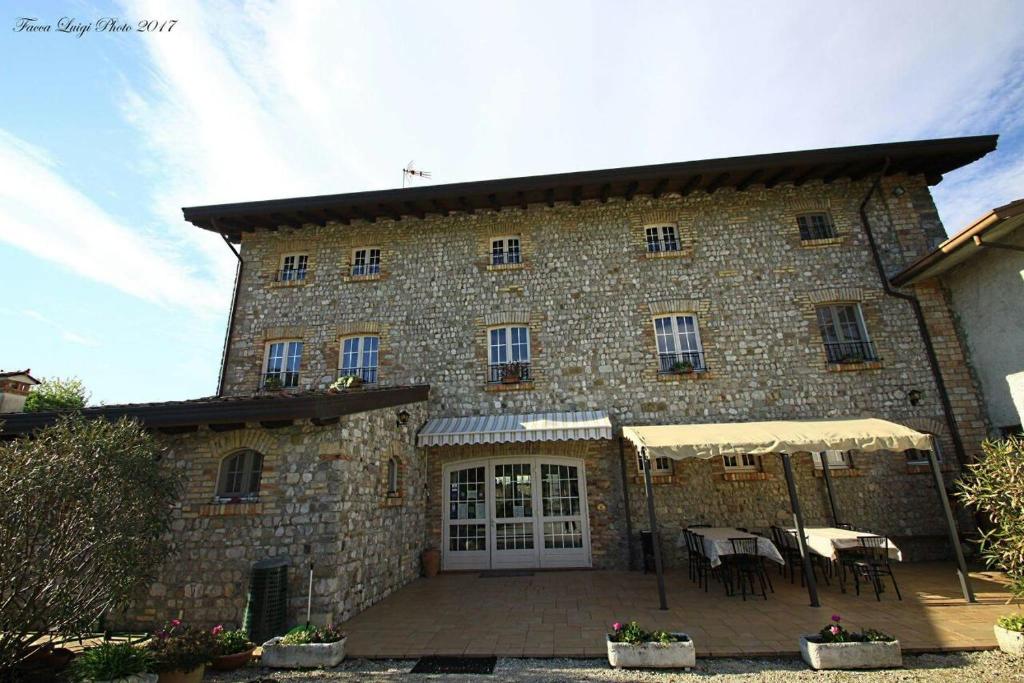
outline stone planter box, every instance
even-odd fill
[[[828,643],[816,642],[818,636],[805,636],[800,638],[800,647],[803,660],[815,670],[830,669],[866,669],[897,668],[902,666],[901,648],[899,641],[885,642],[862,642]]]
[[[607,636],[607,650],[609,664],[615,668],[649,668],[688,669],[695,666],[696,661],[694,644],[687,634],[680,633],[672,633],[679,641],[666,644],[651,642],[636,645],[632,644],[612,641],[610,635]]]
[[[995,624],[994,629],[995,634],[1000,650],[1005,653],[1018,656],[1024,656],[1024,633],[1005,629]]]
[[[282,643],[282,637],[276,637],[263,644],[262,649],[261,665],[273,668],[332,668],[341,663],[345,657],[345,644],[347,637],[332,643],[318,643],[295,645],[287,645]]]

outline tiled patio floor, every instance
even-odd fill
[[[610,623],[636,619],[646,628],[689,632],[701,656],[773,655],[798,653],[798,635],[817,631],[837,612],[851,628],[873,627],[894,634],[908,651],[976,650],[995,647],[992,626],[998,615],[1022,608],[1004,605],[1009,596],[996,574],[976,571],[970,576],[979,604],[964,604],[952,565],[946,563],[902,564],[895,567],[904,599],[900,603],[889,589],[877,603],[872,593],[842,595],[837,586],[820,586],[821,608],[810,608],[806,591],[771,572],[776,591],[768,600],[725,596],[721,586],[713,582],[706,594],[688,579],[685,569],[666,574],[669,611],[659,611],[655,576],[634,572],[596,571],[537,572],[534,576],[482,578],[476,573],[446,574],[416,581],[345,623],[348,656],[374,658],[407,658],[428,655],[464,655],[600,657],[605,655],[604,637]]]

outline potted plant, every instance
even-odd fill
[[[515,362],[505,364],[502,368],[502,383],[507,384],[515,384],[523,381],[524,368],[523,363]]]
[[[159,683],[198,683],[202,679],[206,665],[215,655],[218,646],[211,631],[193,628],[184,624],[178,619],[173,619],[148,642],[146,647],[152,658],[151,670],[159,674]]]
[[[265,376],[263,382],[263,389],[267,391],[277,391],[283,389],[283,384],[279,375],[275,374],[270,374]]]
[[[1024,615],[1007,615],[1000,617],[994,629],[999,648],[1002,652],[1018,656],[1024,656]]]
[[[817,635],[801,636],[800,645],[802,657],[814,670],[831,669],[872,669],[902,667],[901,647],[898,640],[891,636],[873,629],[866,629],[857,633],[851,632],[841,625],[841,616],[837,614],[831,616],[831,624],[823,627]]]
[[[673,363],[671,367],[672,371],[679,374],[688,374],[694,372],[694,365],[688,360],[681,360]]]
[[[210,668],[217,671],[231,671],[242,667],[249,663],[255,648],[254,644],[249,641],[247,632],[243,630],[225,630],[221,624],[211,630],[216,642],[216,655],[210,664]]]
[[[104,642],[97,646],[87,649],[72,661],[70,672],[72,680],[84,683],[157,683],[159,675],[147,672],[153,660],[146,649],[124,642]]]
[[[609,664],[615,668],[692,668],[696,663],[694,643],[685,633],[660,631],[648,632],[643,630],[635,620],[626,624],[616,623],[612,625],[613,632],[607,635],[607,650]]]
[[[421,560],[425,577],[432,578],[438,574],[440,567],[440,553],[438,549],[433,547],[428,547],[421,552]]]
[[[329,390],[332,393],[338,393],[345,389],[351,389],[361,387],[363,383],[363,381],[361,377],[357,375],[345,375],[340,377],[330,385]]]
[[[338,665],[346,657],[344,648],[346,635],[336,626],[318,627],[307,625],[294,628],[282,637],[275,637],[263,644],[261,661],[262,665],[272,668],[330,668]]]

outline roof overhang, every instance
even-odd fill
[[[535,414],[474,416],[432,419],[427,422],[418,434],[418,446],[449,446],[483,444],[525,442],[612,439],[612,426],[607,413],[602,411],[584,411],[580,412],[556,412]]]
[[[30,370],[0,372],[0,380],[9,380],[22,382],[32,385],[36,385],[40,384],[40,381],[32,376],[31,377]]]
[[[814,452],[830,450],[889,451],[902,451],[912,449],[931,450],[931,437],[902,425],[875,418],[860,419],[785,421],[647,426],[623,426],[623,436],[638,448],[646,448],[649,457],[666,457],[677,460],[688,458],[706,459],[724,455]]]
[[[429,388],[426,384],[340,392],[335,394],[314,392],[300,394],[238,398],[217,398],[189,401],[92,407],[80,411],[83,416],[90,419],[101,418],[113,421],[123,417],[137,419],[144,427],[166,431],[179,431],[202,425],[214,427],[250,423],[265,423],[270,426],[282,426],[298,420],[309,420],[318,424],[325,424],[346,415],[428,400]],[[0,438],[24,435],[54,423],[62,414],[57,412],[0,414]]]
[[[896,287],[913,284],[939,276],[987,248],[1003,248],[1007,246],[1003,241],[1008,239],[1024,225],[1024,198],[992,210],[941,244],[933,251],[920,258],[890,280]],[[1022,250],[1022,245],[1018,244],[1008,247],[1015,250]]]
[[[641,166],[362,192],[190,207],[183,208],[184,218],[195,226],[227,236],[231,241],[240,242],[242,233],[332,222],[347,224],[355,220],[403,219],[515,207],[526,209],[531,203],[552,206],[557,202],[607,201],[613,197],[629,200],[641,194],[657,198],[670,192],[685,196],[697,191],[711,193],[724,186],[742,190],[756,186],[771,188],[782,183],[801,185],[814,179],[828,183],[845,178],[857,180],[879,171],[889,159],[888,175],[904,174],[923,175],[931,185],[939,182],[946,173],[977,160],[996,148],[997,136],[992,135],[843,147]]]

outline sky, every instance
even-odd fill
[[[955,232],[986,211],[1024,195],[1024,1],[709,2],[455,1],[323,2],[37,2],[1,0],[0,9],[0,285],[0,369],[31,369],[36,377],[77,376],[92,390],[92,403],[176,400],[215,393],[236,261],[219,237],[183,222],[182,206],[398,187],[408,161],[432,172],[432,182],[450,182],[936,137],[1000,133],[999,150],[979,162],[950,174],[932,191],[948,233]],[[17,30],[22,16],[51,31]],[[131,31],[100,31],[107,18]],[[70,32],[59,32],[61,18],[70,19]]]

